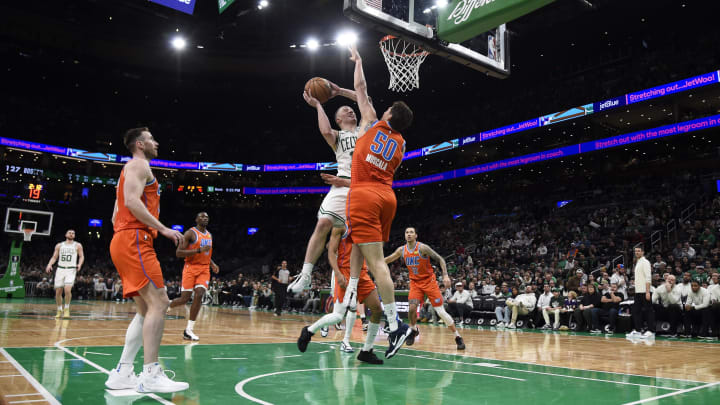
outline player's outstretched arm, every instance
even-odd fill
[[[83,246],[79,243],[77,243],[77,257],[78,255],[77,269],[78,273],[81,269],[84,263],[84,251]]]
[[[212,270],[215,274],[218,274],[220,270],[220,268],[211,258],[210,262],[210,266]]]
[[[59,255],[59,251],[60,245],[58,242],[55,247],[54,252],[49,261],[46,267],[46,272],[49,273],[52,271],[53,266],[57,260]]]
[[[360,127],[364,130],[366,129],[369,124],[377,120],[377,115],[367,93],[367,83],[365,78],[362,64],[362,60],[355,45],[351,45],[351,55],[350,59],[355,62],[354,79],[354,87],[358,105],[361,115]],[[363,135],[365,131],[360,131]],[[361,137],[362,135],[357,136]]]
[[[445,259],[436,252],[426,244],[421,244],[420,249],[420,253],[424,255],[429,257],[439,263],[442,271],[443,281],[446,288],[450,288],[451,283],[447,271],[447,267]]]
[[[396,249],[393,253],[385,258],[385,263],[388,264],[393,262],[398,259],[402,256],[402,251],[403,247],[401,246]]]
[[[337,96],[341,96],[349,99],[353,101],[357,102],[357,96],[355,91],[349,89],[341,88],[334,83],[328,80],[331,88],[331,98]]]
[[[303,97],[310,106],[316,109],[318,118],[318,126],[322,135],[331,148],[335,150],[337,146],[338,131],[333,129],[321,103],[317,99],[313,97],[306,91],[303,92]]]
[[[125,169],[125,180],[124,187],[125,205],[135,218],[144,224],[157,230],[158,232],[178,245],[183,244],[183,236],[180,232],[166,227],[156,218],[150,213],[141,199],[146,182],[152,180],[153,176],[148,161],[143,159],[134,159],[126,164]]]
[[[186,247],[195,242],[195,233],[191,230],[187,230],[183,235],[184,242],[183,246],[179,245],[176,250],[176,257],[181,258],[189,257],[198,254],[202,252],[201,248],[191,249],[183,249]]]

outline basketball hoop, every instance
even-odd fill
[[[382,53],[390,74],[390,83],[388,88],[398,92],[404,92],[419,88],[419,68],[429,53],[416,44],[404,40],[391,35],[387,35],[379,42]]]
[[[31,241],[31,238],[34,232],[35,231],[32,228],[28,229],[22,229],[24,241]]]

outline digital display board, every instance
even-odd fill
[[[564,200],[556,203],[556,206],[559,208],[561,208],[572,202],[574,200]]]
[[[171,228],[172,229],[177,231],[181,233],[184,232],[184,226],[182,225],[172,225]]]
[[[88,226],[91,227],[102,227],[103,221],[104,220],[98,219],[89,219]]]
[[[247,235],[253,235],[257,233],[258,232],[258,228],[254,227],[251,227],[247,229]]]
[[[194,11],[195,3],[196,0],[149,0],[152,2],[171,8],[184,13],[192,15]]]

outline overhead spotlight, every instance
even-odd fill
[[[268,7],[269,6],[269,2],[266,0],[260,0],[257,7],[260,11],[261,10]]]
[[[183,50],[186,46],[187,44],[185,39],[179,36],[177,36],[171,41],[171,45],[177,50]]]
[[[312,51],[318,49],[319,45],[320,45],[318,41],[314,39],[309,39],[306,43],[307,48]]]
[[[446,0],[436,0],[435,3],[435,4],[438,8],[442,8],[447,6],[448,5],[448,1]]]
[[[344,31],[346,32],[341,32],[338,36],[336,41],[338,46],[348,46],[352,45],[356,43],[358,38],[357,37],[356,33],[351,31]]]

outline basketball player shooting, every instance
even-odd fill
[[[63,318],[70,318],[70,305],[72,297],[72,289],[77,274],[80,270],[84,262],[84,254],[82,245],[75,241],[75,231],[69,228],[65,235],[66,239],[55,246],[54,252],[46,267],[46,271],[48,274],[52,272],[52,268],[57,260],[58,265],[54,281],[54,286],[56,293],[55,297],[57,305],[56,319]],[[63,309],[63,290],[65,294],[65,304]]]
[[[183,338],[187,340],[198,341],[199,337],[194,334],[194,325],[202,304],[202,299],[208,288],[210,277],[210,267],[215,274],[219,273],[219,267],[212,259],[213,237],[206,227],[209,223],[209,215],[205,212],[200,212],[195,217],[196,226],[183,233],[186,248],[177,247],[176,256],[180,258],[185,258],[185,263],[182,275],[182,289],[181,296],[170,303],[171,308],[186,304],[194,293],[194,298],[190,310],[189,320],[186,328],[183,332]]]
[[[360,273],[364,259],[377,284],[379,294],[382,298],[390,332],[388,339],[390,343],[384,357],[389,358],[394,356],[412,332],[408,325],[398,321],[393,282],[383,254],[383,243],[389,239],[390,228],[395,215],[397,203],[392,184],[394,174],[402,161],[405,149],[405,141],[400,132],[409,127],[413,119],[413,113],[404,102],[396,101],[382,114],[381,120],[377,120],[377,114],[369,99],[361,58],[355,46],[351,46],[351,60],[355,62],[354,79],[354,86],[361,115],[361,128],[371,122],[371,127],[358,138],[353,156],[351,183],[347,204],[347,219],[349,231],[349,237],[354,245],[351,254],[351,268],[350,277],[343,302],[352,303],[356,294]]]
[[[405,341],[408,346],[412,345],[419,334],[419,330],[416,325],[417,321],[417,308],[424,301],[425,295],[429,298],[433,309],[455,335],[455,339],[458,350],[465,350],[465,345],[462,338],[456,328],[453,319],[444,309],[442,295],[437,284],[436,278],[430,260],[432,259],[439,263],[443,276],[443,282],[446,288],[450,288],[451,284],[445,260],[429,246],[416,240],[417,234],[414,227],[408,227],[405,231],[406,244],[397,248],[391,255],[385,258],[385,262],[389,264],[402,257],[405,265],[408,269],[410,282],[410,291],[408,296],[409,306],[409,315],[410,326],[413,332]]]
[[[332,233],[329,249],[337,249],[341,235],[344,234],[346,217],[346,201],[350,183],[352,156],[360,129],[357,125],[357,118],[352,108],[348,106],[342,106],[336,112],[334,118],[340,130],[333,129],[323,107],[321,102],[306,90],[302,96],[310,106],[316,109],[319,129],[324,139],[335,153],[338,166],[337,176],[322,174],[323,181],[331,185],[331,189],[325,197],[318,211],[318,221],[308,243],[301,273],[287,288],[288,292],[298,293],[310,287],[312,271],[318,259],[322,255],[328,234],[335,227],[338,231]],[[331,82],[324,79],[314,79],[310,82],[325,81],[330,89],[329,99],[339,95],[351,100],[356,101],[355,91],[341,88]]]

